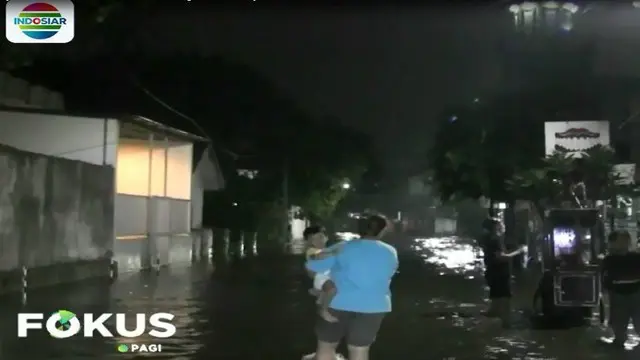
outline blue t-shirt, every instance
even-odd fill
[[[320,260],[309,260],[306,264],[307,269],[313,272],[320,273],[330,271],[330,275],[337,288],[337,294],[331,302],[330,307],[337,310],[349,311],[365,313],[383,313],[391,311],[391,299],[390,286],[391,280],[398,267],[398,260],[395,248],[381,241],[360,239],[355,239],[336,245],[342,247],[336,255]]]

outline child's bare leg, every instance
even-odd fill
[[[309,294],[315,297],[319,297],[321,295],[321,291],[314,288],[310,288],[308,291]]]
[[[329,312],[329,307],[333,299],[337,293],[337,289],[332,281],[329,280],[324,283],[322,287],[322,291],[318,299],[320,316],[325,320],[329,322],[336,322],[339,320]]]

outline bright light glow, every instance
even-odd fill
[[[554,252],[556,256],[563,254],[568,254],[572,253],[575,247],[577,242],[577,238],[575,230],[568,228],[557,228],[553,230]]]
[[[183,145],[169,147],[168,152],[167,175],[167,192],[166,196],[175,199],[191,200],[191,182],[193,170],[192,169],[192,158],[193,144],[185,144]]]
[[[520,11],[520,6],[515,4],[509,7],[509,11],[514,14],[518,14]]]
[[[240,176],[245,177],[249,179],[255,179],[259,173],[258,170],[238,169],[237,170],[237,174]]]
[[[558,3],[554,1],[549,1],[542,4],[545,9],[553,10],[557,9],[560,7]]]
[[[231,205],[235,206],[239,205],[235,202]]]
[[[350,232],[336,232],[336,236],[339,237],[337,238],[343,241],[347,241],[360,238],[360,237],[358,234]]]
[[[532,2],[523,2],[520,7],[524,12],[534,11],[538,6],[536,3]]]
[[[501,210],[503,210],[507,208],[507,204],[503,202],[501,202],[497,204],[497,208]]]
[[[122,194],[142,196],[149,196],[150,191],[149,186],[149,148],[141,144],[120,143],[117,148],[116,183],[116,189],[117,193]]]
[[[342,184],[342,188],[346,190],[350,189],[351,185],[350,183],[346,182]]]
[[[562,7],[564,9],[574,14],[579,10],[579,7],[576,5],[572,3],[564,3]]]
[[[177,199],[191,199],[191,145],[171,147],[167,150],[167,154],[165,157],[165,148],[161,141],[157,146],[150,148],[147,141],[122,140],[117,146],[116,185],[117,193],[122,194],[142,196],[165,196]],[[166,180],[166,195],[165,192],[165,178]]]
[[[638,8],[640,8],[640,1],[635,1],[632,3],[633,7]]]

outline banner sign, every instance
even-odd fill
[[[610,145],[609,121],[568,121],[566,122],[545,122],[545,154],[550,155],[557,151],[562,152],[575,157],[580,157],[584,155],[584,152],[598,145],[606,146]]]

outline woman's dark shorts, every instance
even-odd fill
[[[502,298],[507,298],[511,297],[512,293],[511,288],[511,275],[507,272],[494,272],[488,271],[484,273],[487,284],[489,288],[489,298],[493,299]]]
[[[338,319],[338,322],[328,322],[318,316],[316,324],[316,334],[319,341],[330,343],[338,343],[345,337],[349,346],[366,347],[373,344],[386,313],[362,313],[329,309],[330,313]]]

